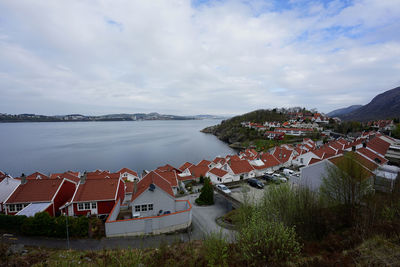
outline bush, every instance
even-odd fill
[[[268,220],[261,212],[259,209],[254,209],[246,224],[243,224],[239,229],[237,236],[237,243],[238,249],[243,261],[248,265],[262,266],[266,263],[282,263],[294,260],[299,256],[302,247],[296,239],[296,234],[294,228],[285,226],[283,223]]]
[[[277,220],[290,227],[294,226],[298,235],[299,235],[304,239],[321,239],[326,233],[325,221],[322,215],[324,210],[324,206],[318,194],[307,188],[302,187],[296,188],[292,188],[288,183],[278,185],[269,187],[267,192],[263,196],[259,209],[264,213],[262,214],[272,220]]]
[[[0,229],[32,236],[64,237],[66,236],[66,216],[52,217],[46,212],[41,212],[32,217],[9,215],[0,215]],[[71,237],[88,237],[89,219],[83,216],[81,217],[68,217],[69,233]],[[94,235],[98,236],[99,232]],[[95,221],[96,225],[97,221]]]
[[[26,216],[6,215],[0,214],[0,229],[2,229],[8,231],[15,232],[17,233],[21,231],[21,227],[24,222],[27,218]]]
[[[204,241],[203,246],[205,258],[208,264],[208,266],[228,266],[228,249],[229,245],[226,239],[222,234],[221,232],[217,234],[212,232],[208,235]]]
[[[54,228],[55,224],[54,222],[54,218],[50,216],[47,212],[39,212],[41,213],[36,213],[34,217],[30,217],[25,220],[23,224],[21,229],[23,234],[27,235],[44,236],[52,236],[54,232]]]

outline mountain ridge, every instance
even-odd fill
[[[400,117],[400,86],[384,92],[377,95],[367,104],[361,107],[346,114],[340,115],[338,117],[346,121],[365,121],[383,119],[387,119],[396,118]]]

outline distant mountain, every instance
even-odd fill
[[[400,87],[398,87],[387,91],[374,97],[371,102],[349,113],[338,116],[342,119],[348,121],[352,120],[357,121],[365,121],[381,119],[398,118],[400,117]]]
[[[8,114],[0,114],[0,122],[48,122],[71,121],[127,121],[150,120],[192,120],[199,119],[192,116],[186,116],[166,115],[153,112],[148,114],[143,113],[127,114],[110,114],[98,116],[89,116],[78,114],[58,115],[54,116],[50,116],[31,114],[20,114],[16,115]]]
[[[345,108],[337,109],[326,114],[327,116],[332,117],[338,117],[338,116],[347,114],[363,106],[361,105],[353,105]]]

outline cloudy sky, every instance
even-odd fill
[[[199,114],[239,114],[259,108],[302,106],[328,112],[333,109],[355,104],[366,104],[377,94],[400,85],[400,0],[342,0],[210,1],[156,0],[152,1],[118,0],[109,1],[81,0],[77,1],[1,0],[0,8],[0,113],[21,113],[56,114],[79,113],[91,115],[114,113],[155,112],[186,115]]]

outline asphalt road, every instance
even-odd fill
[[[229,239],[233,238],[233,231],[222,228],[216,224],[215,219],[230,211],[229,204],[219,195],[215,193],[215,205],[203,207],[192,205],[192,225],[190,231],[187,232],[168,234],[140,237],[108,238],[103,238],[99,240],[95,239],[71,239],[69,243],[69,248],[77,250],[96,250],[122,248],[139,248],[158,247],[163,243],[172,244],[178,242],[186,242],[192,240],[201,240],[211,232],[221,232],[226,235]],[[66,239],[62,239],[39,237],[18,236],[5,234],[0,238],[1,242],[5,242],[15,244],[22,244],[26,246],[35,246],[49,248],[68,249],[68,244]],[[190,200],[193,204],[197,194],[185,198]]]

